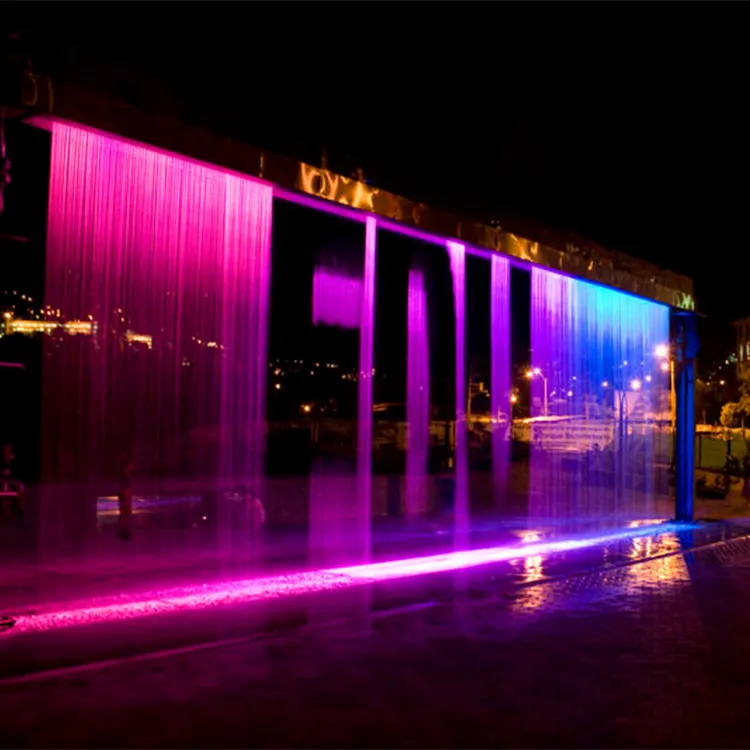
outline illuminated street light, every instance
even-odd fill
[[[602,387],[605,388],[609,387],[609,384],[606,380],[602,382]]]
[[[662,372],[670,372],[670,402],[672,429],[675,430],[676,426],[676,395],[675,378],[674,359],[671,355],[671,347],[667,344],[657,345],[655,351],[655,355],[663,361],[660,367]]]
[[[642,385],[641,381],[636,379],[636,380],[631,381],[631,388],[633,391],[637,391],[641,389]]]
[[[543,405],[543,416],[548,416],[548,386],[547,379],[543,374],[540,368],[529,369],[526,373],[526,377],[531,380],[535,377],[541,377],[543,384],[543,392],[544,396]]]

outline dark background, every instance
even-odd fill
[[[361,166],[366,178],[387,189],[486,220],[530,219],[573,232],[695,278],[698,308],[706,314],[703,359],[721,357],[733,341],[726,323],[750,311],[745,293],[744,248],[748,155],[742,27],[737,4],[652,4],[472,3],[343,3],[271,2],[182,4],[153,2],[96,4],[4,3],[4,26],[20,28],[36,69],[72,73],[96,88],[114,85],[123,97],[180,112],[188,120],[207,124],[231,136],[316,163],[325,147],[332,169],[347,172]],[[15,163],[14,180],[22,180],[21,164]],[[0,230],[15,233],[4,217]]]

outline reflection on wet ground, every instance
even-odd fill
[[[719,523],[702,525],[634,527],[626,537],[623,532],[599,542],[586,537],[562,542],[538,542],[542,535],[525,530],[518,545],[336,570],[332,569],[264,578],[235,580],[146,591],[133,595],[86,599],[16,612],[16,626],[3,634],[0,643],[3,666],[0,677],[63,666],[94,659],[113,658],[129,653],[181,647],[227,638],[239,638],[280,626],[367,619],[372,614],[450,602],[508,599],[514,612],[527,612],[547,607],[552,583],[563,580],[568,594],[587,588],[586,578],[594,571],[615,585],[627,579],[638,585],[659,585],[683,575],[680,552],[743,536],[748,530],[736,524]],[[641,582],[638,561],[652,560],[660,574],[651,569],[647,579]],[[83,646],[76,642],[75,633],[85,628],[90,637]],[[477,555],[490,555],[477,563]],[[471,566],[456,565],[456,559]]]
[[[40,665],[46,653],[79,650],[78,659],[102,654],[96,642],[119,636],[118,661],[84,671],[48,674],[28,684],[0,681],[3,710],[0,728],[11,747],[47,747],[748,747],[747,708],[750,692],[746,663],[750,657],[750,540],[743,527],[709,525],[630,540],[565,555],[531,555],[522,560],[408,580],[392,581],[309,597],[287,613],[286,627],[280,609],[254,622],[240,612],[203,621],[202,629],[224,643],[142,659],[145,644],[154,647],[156,631],[193,627],[189,618],[131,621],[126,629],[76,628],[41,634],[42,640],[9,639],[15,653],[33,641],[27,666]],[[263,636],[230,642],[230,619],[247,629],[263,624]],[[40,704],[45,706],[45,722],[38,722]]]

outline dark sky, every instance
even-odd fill
[[[87,48],[101,55],[159,75],[195,118],[206,120],[237,137],[302,158],[315,158],[323,145],[358,162],[373,181],[396,192],[470,212],[480,218],[528,216],[695,277],[699,308],[719,323],[750,312],[744,269],[749,156],[744,22],[740,4],[668,3],[347,3],[153,3],[66,4],[64,13],[52,4],[13,4],[33,43],[38,67],[60,65],[62,48]]]

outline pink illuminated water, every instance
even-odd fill
[[[493,490],[496,506],[500,506],[505,492],[508,478],[509,466],[510,429],[513,416],[513,407],[511,401],[510,279],[510,265],[508,260],[497,255],[491,257],[490,318],[491,356],[491,413],[495,422],[492,433],[492,456]]]
[[[320,457],[315,460],[310,479],[310,542],[312,558],[318,561],[366,561],[370,555],[373,422],[373,398],[372,387],[377,223],[371,216],[365,223],[364,261],[361,279],[350,279],[319,269],[315,269],[313,319],[315,323],[359,329],[358,404],[356,470],[353,476],[345,461]]]
[[[56,501],[72,503],[68,517],[86,514],[83,506],[116,485],[125,455],[131,454],[140,480],[209,479],[213,486],[239,482],[260,486],[264,453],[272,206],[272,189],[254,181],[76,127],[53,124],[46,268],[46,301],[49,317],[91,322],[91,335],[65,338],[45,337],[43,395],[45,422],[42,453],[44,480],[73,488],[65,499],[55,487]]]
[[[362,280],[354,279],[323,267],[315,267],[313,275],[313,325],[323,324],[351,329],[359,329],[362,301]]]
[[[46,276],[47,315],[56,320],[90,322],[91,335],[45,337],[44,347],[42,464],[44,482],[61,508],[60,523],[88,524],[96,496],[115,494],[124,457],[133,456],[138,482],[150,481],[155,496],[169,483],[186,483],[213,497],[241,483],[262,496],[266,431],[272,190],[260,182],[57,122],[53,127]],[[670,336],[667,308],[535,267],[532,272],[530,389],[532,404],[529,516],[532,527],[652,515],[656,499],[666,487],[662,469],[665,442],[654,421],[669,382],[653,352]],[[358,215],[365,227],[363,272],[350,276],[325,265],[314,268],[312,280],[312,323],[359,331],[356,466],[317,461],[310,478],[309,539],[327,586],[342,575],[362,579],[364,567],[330,570],[334,565],[370,562],[373,513],[373,354],[377,220]],[[425,275],[412,268],[408,287],[406,513],[413,518],[428,509],[428,457],[430,438],[430,359]],[[510,343],[510,265],[496,254],[490,260],[492,474],[496,511],[509,494],[510,462],[507,421],[512,418]],[[447,240],[455,316],[454,527],[457,550],[467,545],[470,526],[467,390],[466,246]],[[470,565],[484,556],[426,559],[390,568],[373,567],[372,578]],[[218,514],[224,547],[237,543],[230,516]],[[253,583],[253,596],[265,596],[268,590]],[[267,508],[286,498],[262,497]],[[45,518],[42,534],[55,531]]]
[[[459,544],[465,543],[469,528],[468,477],[468,450],[466,416],[467,390],[466,378],[465,339],[466,313],[465,290],[466,268],[465,259],[466,249],[464,245],[458,242],[448,241],[446,245],[449,257],[453,284],[455,319],[455,383],[456,405],[455,428],[455,486],[454,503],[456,539]]]
[[[374,323],[375,299],[377,224],[375,218],[367,217],[366,224],[365,255],[361,307],[358,400],[358,425],[357,478],[358,491],[356,501],[360,526],[360,534],[362,554],[358,559],[363,560],[369,559],[371,543],[370,539],[372,478],[373,414]]]
[[[409,271],[407,321],[407,423],[406,488],[405,508],[408,518],[423,514],[427,508],[427,477],[430,421],[430,396],[429,339],[427,298],[422,271],[414,269]]]

